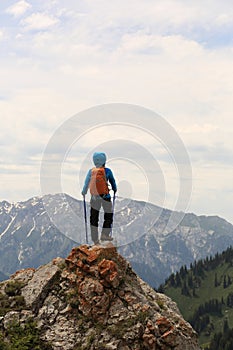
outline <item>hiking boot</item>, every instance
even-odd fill
[[[95,240],[97,241],[94,241],[94,245],[100,245],[100,241],[99,240]]]
[[[103,241],[112,241],[113,239],[114,238],[108,235],[102,235],[100,239]]]

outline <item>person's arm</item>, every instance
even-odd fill
[[[91,169],[90,169],[87,174],[84,184],[81,194],[84,195],[82,196],[86,195],[86,194],[88,190],[89,185],[91,178]]]
[[[106,177],[107,179],[110,183],[113,191],[115,192],[117,191],[117,187],[115,179],[111,170],[112,169],[106,168]]]

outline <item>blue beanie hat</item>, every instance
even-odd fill
[[[100,167],[104,165],[105,165],[106,161],[107,157],[106,159],[106,154],[101,152],[95,152],[93,155],[93,161],[96,167]]]

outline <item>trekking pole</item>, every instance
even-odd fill
[[[87,213],[86,206],[85,195],[83,195],[84,212],[84,214],[85,227],[86,237],[86,242],[88,245],[88,236],[87,221]]]
[[[115,204],[116,192],[114,191],[113,199],[112,210],[112,215],[113,213],[112,219],[114,219],[114,214]],[[110,236],[112,236],[113,223],[112,221],[111,231],[110,232]]]

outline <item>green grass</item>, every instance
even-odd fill
[[[40,340],[40,333],[35,324],[32,320],[28,320],[23,327],[19,323],[14,323],[10,324],[5,335],[0,331],[0,349],[3,350],[53,350],[51,345]]]

